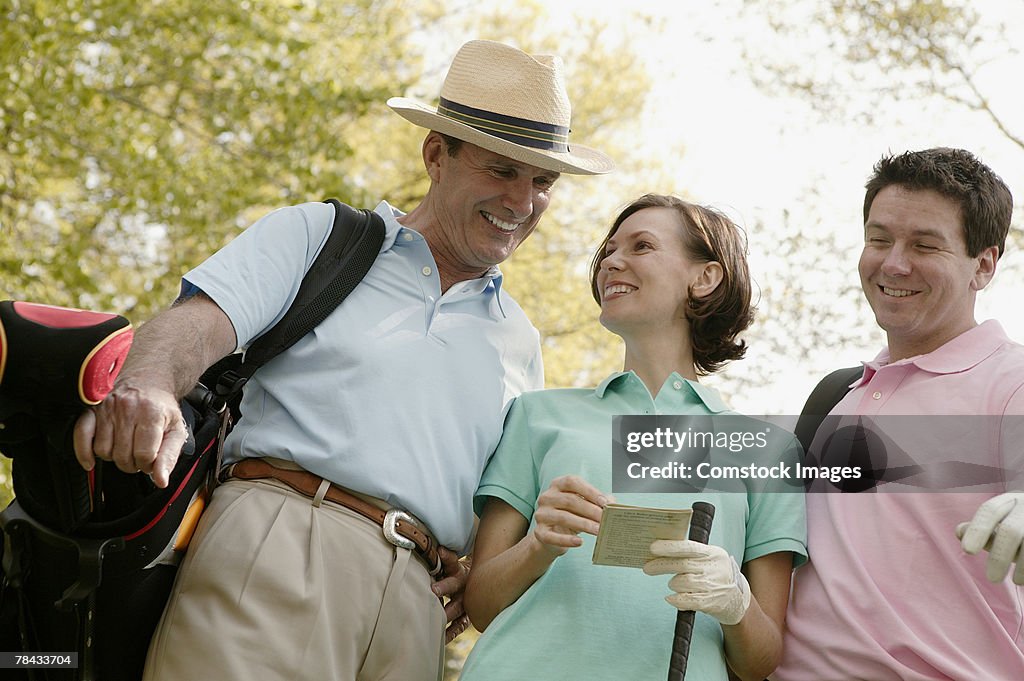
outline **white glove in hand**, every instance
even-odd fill
[[[649,575],[676,574],[669,582],[669,588],[676,592],[665,599],[679,610],[691,610],[703,612],[714,617],[723,624],[734,625],[742,619],[750,604],[751,596],[749,585],[736,562],[724,549],[688,540],[680,541],[658,540],[652,543],[651,552],[658,557],[649,561],[644,565],[644,572]]]
[[[989,552],[986,569],[986,577],[993,582],[1002,582],[1012,563],[1017,562],[1013,580],[1016,584],[1024,584],[1024,492],[1009,492],[994,497],[981,505],[969,523],[961,523],[956,529],[965,553],[975,554],[984,549]]]

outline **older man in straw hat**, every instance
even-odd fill
[[[440,676],[446,619],[451,637],[466,627],[459,602],[467,568],[456,559],[470,543],[473,523],[472,498],[481,471],[500,435],[504,408],[515,394],[543,384],[538,334],[505,290],[498,267],[537,226],[560,173],[601,174],[614,168],[607,156],[568,141],[570,110],[559,58],[529,55],[500,43],[476,40],[461,47],[450,68],[436,109],[399,97],[387,102],[399,115],[428,130],[421,149],[431,186],[422,202],[406,214],[381,201],[375,211],[386,223],[386,238],[372,269],[344,304],[303,340],[255,375],[245,389],[244,416],[225,444],[225,461],[234,473],[216,492],[178,574],[174,592],[150,648],[146,679],[433,679]],[[164,486],[183,439],[178,400],[211,362],[256,338],[283,313],[332,226],[333,207],[312,202],[272,212],[185,277],[179,302],[142,327],[110,397],[77,423],[75,452],[86,469],[98,458],[115,461],[123,471],[145,471]],[[349,508],[361,504],[389,510],[443,547],[439,565],[428,565],[398,537]],[[295,491],[283,478],[318,491],[311,498]],[[443,609],[440,597],[455,597]]]

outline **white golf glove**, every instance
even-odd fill
[[[983,549],[989,552],[986,567],[986,577],[993,582],[1003,581],[1013,562],[1017,562],[1012,581],[1019,585],[1024,584],[1024,492],[1009,492],[994,497],[983,503],[969,523],[961,523],[956,529],[965,553],[976,554]]]
[[[669,588],[676,593],[666,597],[667,601],[680,610],[691,610],[703,612],[714,617],[723,624],[734,625],[742,619],[750,604],[751,596],[749,585],[736,562],[723,548],[687,540],[677,541],[657,540],[651,544],[651,552],[658,557],[647,562],[644,566],[644,572],[649,575],[675,574],[669,582]]]

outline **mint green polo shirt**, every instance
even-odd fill
[[[518,679],[663,680],[667,675],[677,609],[665,602],[669,576],[647,576],[639,569],[592,565],[594,537],[583,534],[584,545],[569,550],[513,604],[500,613],[477,642],[464,667],[462,681]],[[616,415],[702,415],[729,411],[715,390],[672,373],[654,399],[634,372],[613,374],[595,389],[561,389],[525,393],[514,401],[506,420],[503,436],[484,474],[474,502],[479,513],[487,497],[501,498],[531,521],[538,496],[557,476],[578,474],[602,491],[612,492],[612,418]],[[655,493],[615,494],[618,503],[665,508],[689,508],[695,500],[709,501],[717,507],[710,542],[723,547],[741,563],[779,551],[793,552],[795,565],[807,560],[804,497],[799,493],[750,492]],[[687,678],[713,681],[727,681],[721,626],[713,617],[697,613]],[[790,434],[778,431],[769,444],[781,451],[798,446]]]

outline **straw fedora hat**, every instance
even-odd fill
[[[529,165],[570,174],[604,174],[614,169],[614,162],[602,152],[568,142],[571,108],[565,86],[561,59],[554,56],[530,55],[510,46],[493,41],[475,40],[464,44],[455,57],[443,83],[437,108],[403,97],[392,97],[386,102],[396,113],[416,125],[443,133]]]

